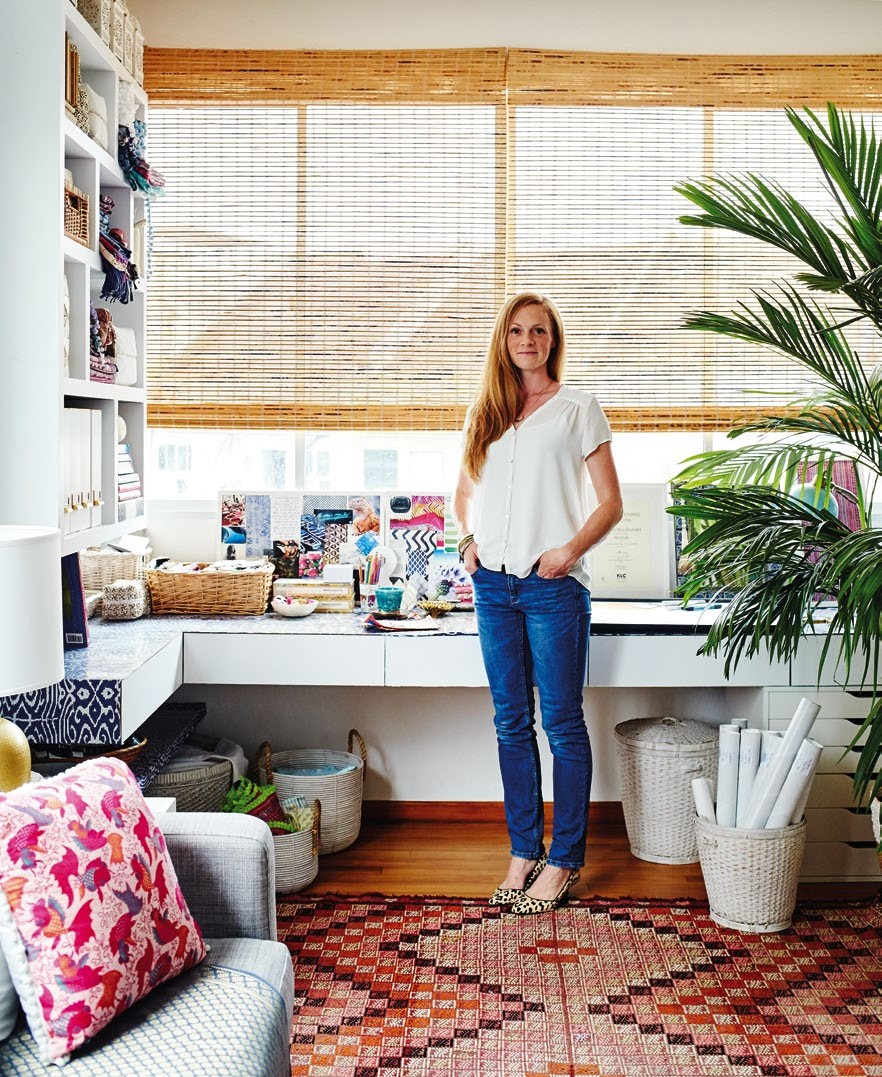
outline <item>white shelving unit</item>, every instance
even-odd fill
[[[135,224],[146,216],[143,196],[131,190],[115,158],[120,82],[134,79],[69,0],[35,0],[27,5],[16,4],[4,16],[4,32],[0,45],[0,90],[10,106],[3,127],[4,156],[9,164],[0,183],[0,323],[0,449],[4,462],[0,471],[0,523],[36,523],[61,527],[64,554],[146,527],[144,512],[128,517],[116,499],[117,416],[126,420],[126,441],[143,484],[146,405],[145,358],[146,287],[142,281],[129,304],[100,300],[104,274],[98,252],[98,211],[102,194],[115,199],[109,226],[121,229],[131,244]],[[101,412],[101,508],[89,514],[89,526],[71,530],[65,517],[65,409],[85,409]],[[89,303],[110,309],[114,325],[134,331],[138,358],[136,384],[126,386],[90,381],[89,344]],[[81,78],[106,100],[109,153],[73,122],[65,111],[65,35],[78,48]],[[65,169],[70,171],[74,185],[89,198],[88,247],[64,234],[63,191]],[[66,280],[70,298],[68,372],[63,369],[63,290]],[[146,120],[147,100],[142,90],[135,85],[136,115]]]

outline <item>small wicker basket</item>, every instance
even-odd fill
[[[147,569],[146,576],[153,614],[230,615],[259,615],[266,612],[273,572],[273,565],[268,562],[259,569],[240,572],[209,571],[175,572],[158,569]]]
[[[154,796],[175,797],[177,811],[204,812],[219,812],[226,794],[232,786],[233,776],[233,765],[228,759],[212,763],[198,764],[182,770],[169,771],[161,770],[145,790],[145,795]]]
[[[101,590],[119,579],[130,580],[145,580],[146,567],[152,556],[152,550],[148,548],[140,553],[124,552],[95,547],[90,547],[80,552],[79,557],[83,586],[86,591]]]
[[[747,829],[722,827],[693,816],[701,866],[709,901],[711,918],[722,926],[753,933],[768,933],[786,930],[791,925],[805,844],[805,821],[779,829]]]
[[[89,197],[75,186],[64,183],[64,232],[71,239],[85,246],[89,247]]]
[[[319,854],[325,855],[342,850],[356,840],[360,830],[363,788],[366,771],[366,746],[360,734],[352,728],[348,736],[348,752],[319,749],[296,749],[272,753],[268,742],[264,742],[258,750],[257,765],[258,781],[262,784],[274,783],[280,800],[297,795],[317,798],[321,803],[322,822]],[[285,766],[313,767],[326,764],[354,764],[354,768],[341,774],[321,775],[289,775],[278,773],[277,768]],[[357,740],[360,754],[352,753]]]
[[[313,826],[308,830],[295,833],[273,835],[275,855],[275,889],[277,893],[287,893],[300,890],[312,883],[317,875],[320,846],[321,816],[321,804],[317,798],[314,802]]]
[[[693,823],[694,803],[691,782],[695,777],[708,777],[715,792],[718,760],[718,731],[714,726],[696,721],[662,717],[629,720],[616,726],[615,733],[623,809],[630,846],[634,856],[650,862],[677,864],[696,863],[699,858]]]

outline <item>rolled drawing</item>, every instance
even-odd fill
[[[789,825],[796,809],[804,794],[807,796],[823,747],[819,742],[805,738],[799,748],[797,754],[774,804],[765,825],[765,829],[775,829]]]
[[[747,809],[760,761],[762,738],[762,731],[748,728],[741,731],[738,777],[736,821],[736,826],[742,827],[747,813]]]
[[[716,818],[719,826],[732,827],[736,826],[738,776],[740,747],[740,728],[734,725],[727,724],[719,726],[719,760],[718,764]]]
[[[697,814],[700,818],[710,823],[716,823],[712,791],[709,779],[705,777],[693,779],[691,783]]]
[[[764,780],[768,766],[778,749],[783,738],[783,733],[776,731],[763,730],[759,766],[754,781],[752,796],[756,794],[760,784]]]
[[[755,780],[744,824],[748,829],[760,829],[764,828],[803,740],[807,738],[820,709],[819,705],[807,699],[802,698],[774,755],[759,782]]]

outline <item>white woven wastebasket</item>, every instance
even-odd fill
[[[709,823],[695,816],[694,820],[701,866],[709,901],[711,918],[720,925],[745,932],[764,933],[784,931],[791,925],[805,844],[805,821],[779,829],[758,829],[728,828]]]
[[[313,806],[313,824],[310,830],[284,834],[277,834],[273,836],[275,856],[275,889],[277,893],[286,893],[298,891],[306,887],[316,878],[319,868],[319,858],[321,806],[319,801],[315,800]]]
[[[693,823],[694,801],[691,784],[694,778],[706,776],[715,792],[718,755],[718,732],[715,726],[693,720],[668,717],[636,719],[617,724],[615,733],[623,809],[631,851],[637,858],[658,863],[681,864],[697,862],[699,858]]]

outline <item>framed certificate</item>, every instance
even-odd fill
[[[674,575],[674,517],[665,512],[670,501],[667,484],[622,484],[624,515],[617,527],[588,555],[592,597],[596,599],[632,599],[655,600],[671,598]]]

